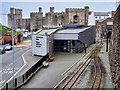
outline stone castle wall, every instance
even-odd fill
[[[110,63],[112,75],[113,84],[114,88],[120,89],[120,4],[119,7],[117,9],[116,13],[114,17],[113,24],[113,30],[111,38],[111,43],[110,47],[109,56]]]
[[[10,28],[12,27],[11,20],[12,22],[11,15],[12,13],[14,16],[14,28],[17,29],[15,28],[20,28],[20,27],[22,28],[37,31],[35,30],[41,29],[42,25],[49,26],[56,26],[66,24],[81,24],[88,25],[89,8],[90,7],[86,6],[84,7],[86,8],[66,8],[65,12],[54,12],[54,7],[50,7],[50,12],[46,13],[44,17],[43,15],[42,8],[39,8],[39,12],[31,12],[30,14],[30,18],[28,19],[23,19],[22,16],[22,9],[18,9],[10,8],[10,14],[8,14],[8,24]],[[28,27],[29,25],[29,29]]]
[[[18,23],[22,23],[21,24],[23,23],[19,21],[23,20],[22,19],[22,9],[20,9],[10,8],[10,14],[8,14],[8,25],[11,29],[12,27],[12,17],[13,19],[13,24],[15,30],[17,26],[18,28]],[[13,18],[12,16],[13,14]]]

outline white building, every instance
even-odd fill
[[[95,25],[95,21],[94,12],[92,12],[90,16],[89,14],[88,25]]]
[[[112,13],[110,12],[94,12],[95,22],[100,20],[103,19],[111,18],[112,17]]]

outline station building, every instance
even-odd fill
[[[44,55],[49,54],[49,56],[54,54],[55,53],[61,53],[59,52],[66,53],[79,53],[88,47],[90,44],[95,43],[95,27],[93,26],[75,25],[77,26],[73,25],[64,25],[63,28],[59,29],[53,29],[41,30],[39,33],[35,34],[32,35],[32,54],[35,55],[46,56]]]

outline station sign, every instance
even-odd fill
[[[32,54],[36,55],[45,56],[47,53],[47,36],[37,35],[32,35]]]

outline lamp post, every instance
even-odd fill
[[[14,33],[13,28],[14,30],[13,18],[13,14],[11,14],[12,16],[12,47],[13,53],[12,51],[13,61],[13,89],[14,87]]]

